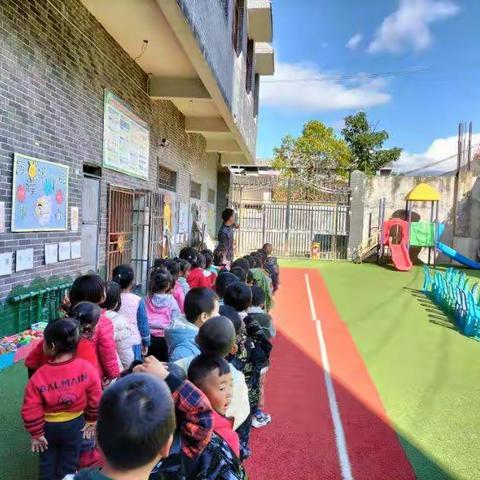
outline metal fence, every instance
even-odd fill
[[[265,243],[271,243],[277,255],[295,257],[311,257],[313,244],[315,244],[315,255],[319,258],[336,260],[347,258],[348,235],[349,227],[349,205],[338,203],[298,203],[240,202],[235,205],[238,215],[240,227],[236,234],[236,249],[238,255],[243,255],[259,248]]]

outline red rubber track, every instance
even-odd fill
[[[272,416],[272,425],[252,432],[252,459],[246,464],[251,480],[289,480],[293,478],[305,480],[342,479],[337,453],[334,430],[328,400],[315,323],[312,318],[304,276],[308,273],[317,316],[321,321],[329,358],[331,373],[346,439],[347,448],[354,480],[415,480],[415,474],[386,415],[381,400],[346,326],[341,319],[318,270],[282,269],[282,284],[277,295],[273,315],[278,330],[267,380],[266,409]]]

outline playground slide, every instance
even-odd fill
[[[450,258],[451,258],[457,262],[466,266],[473,269],[480,269],[480,263],[476,262],[473,260],[457,252],[456,250],[441,242],[437,242],[437,249]],[[445,229],[445,224],[439,224],[438,231],[438,235],[440,239]]]
[[[480,269],[480,263],[476,262],[473,260],[459,253],[454,249],[446,245],[441,242],[438,242],[437,249],[447,256],[451,258],[457,262],[466,266],[473,269]]]
[[[396,269],[400,271],[409,271],[412,267],[412,263],[409,254],[408,250],[404,244],[389,244],[388,246],[390,250],[391,254],[392,261]]]

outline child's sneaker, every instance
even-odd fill
[[[257,411],[253,416],[252,421],[252,426],[255,428],[261,428],[271,423],[271,416],[261,411]]]

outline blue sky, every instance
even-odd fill
[[[365,109],[373,123],[390,132],[389,146],[398,146],[405,149],[398,170],[408,170],[455,153],[457,124],[461,121],[474,121],[474,132],[480,132],[480,49],[479,36],[480,0],[316,0],[273,0],[274,28],[274,44],[276,52],[276,76],[263,78],[257,156],[264,158],[271,157],[273,147],[277,146],[286,133],[298,134],[306,120],[319,119],[337,129],[341,128],[343,116]],[[372,78],[369,73],[397,72]],[[454,163],[446,161],[441,167],[448,170]],[[480,142],[480,136],[475,136],[474,143]],[[312,83],[311,78],[322,78]]]

